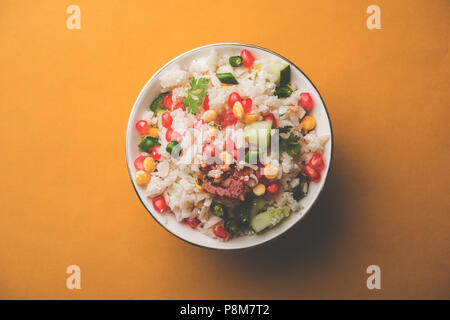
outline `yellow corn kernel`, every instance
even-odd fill
[[[207,132],[211,139],[212,140],[214,140],[219,130],[215,127],[210,127]]]
[[[243,107],[241,103],[242,102],[236,101],[233,106],[233,113],[236,118],[241,120],[243,119],[245,115]]]
[[[267,164],[264,168],[264,175],[269,179],[275,179],[278,175],[279,170],[276,166],[269,164]]]
[[[155,163],[153,158],[149,157],[147,157],[143,162],[143,166],[145,171],[150,172],[151,172],[155,171],[156,167]]]
[[[229,153],[225,151],[220,153],[219,157],[222,161],[224,164],[229,165],[233,162],[233,156]]]
[[[196,178],[194,183],[196,188],[201,191],[202,189],[202,187],[198,184],[198,180]]]
[[[149,136],[154,138],[158,138],[159,136],[158,128],[151,127],[149,130],[149,133],[148,131],[147,136]]]
[[[228,90],[231,85],[227,84],[222,84],[221,88],[222,86],[222,89],[224,89]]]
[[[214,110],[210,109],[205,112],[203,118],[204,116],[204,120],[206,123],[215,121],[217,118],[217,112]]]
[[[301,122],[302,126],[302,127],[305,131],[309,131],[315,128],[316,124],[316,120],[312,116],[306,115]]]
[[[260,196],[264,194],[266,190],[266,189],[265,185],[261,184],[259,184],[253,188],[253,192],[256,196]]]
[[[247,124],[250,124],[258,120],[259,116],[256,114],[246,114],[244,118],[244,122]]]
[[[150,175],[146,172],[141,170],[136,172],[135,179],[136,183],[140,186],[144,186],[148,185],[148,184],[150,180]]]

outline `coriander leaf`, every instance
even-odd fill
[[[300,152],[300,148],[301,148],[300,144],[296,143],[292,144],[289,144],[287,147],[287,152],[290,156],[294,156],[299,154]]]
[[[286,139],[285,140],[287,144],[290,144],[295,143],[299,141],[300,137],[296,136],[298,135],[292,134]]]
[[[287,133],[294,127],[287,125],[289,126],[286,126],[279,128],[279,133]]]
[[[199,105],[201,106],[207,94],[207,90],[209,82],[209,79],[205,78],[201,78],[197,80],[193,77],[190,82],[190,90],[187,91],[188,96],[182,101],[187,111],[193,114],[197,114]]]

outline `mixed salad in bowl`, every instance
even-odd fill
[[[220,54],[212,48],[208,53],[191,61],[187,66],[175,65],[163,72],[159,79],[162,91],[154,97],[147,110],[134,125],[140,136],[134,146],[140,151],[134,162],[133,174],[135,183],[150,200],[155,210],[162,215],[173,214],[178,222],[224,242],[240,236],[257,235],[277,226],[292,215],[301,212],[303,198],[308,194],[309,186],[320,181],[322,172],[327,166],[323,154],[330,137],[316,133],[316,119],[311,115],[315,102],[310,92],[303,90],[301,81],[291,78],[291,65],[280,59],[260,57],[250,50],[244,49],[233,54]]]

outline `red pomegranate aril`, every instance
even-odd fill
[[[232,138],[227,138],[227,139],[224,144],[224,147],[225,151],[231,154],[235,148],[235,144],[234,143],[231,139]]]
[[[170,128],[168,129],[167,130],[165,136],[167,142],[170,142],[171,141],[171,137],[174,131],[172,131],[174,130]]]
[[[230,235],[230,233],[221,225],[215,225],[213,228],[213,233],[218,237],[223,239],[227,239]]]
[[[252,104],[252,100],[251,98],[247,98],[242,101],[242,105],[245,113],[247,114],[251,112]]]
[[[149,126],[147,122],[148,121],[142,120],[138,121],[137,121],[135,126],[136,126],[137,131],[141,134],[147,134],[149,130]]]
[[[168,109],[169,110],[173,109],[172,108],[173,101],[172,100],[172,93],[171,93],[167,95],[163,98],[163,103],[164,107]]]
[[[207,156],[208,157],[214,157],[215,155],[215,151],[216,151],[214,146],[211,144],[206,144],[203,148],[203,154]]]
[[[274,183],[270,183],[267,187],[267,191],[271,194],[277,194],[279,192],[280,188],[279,183],[277,182],[272,182]]]
[[[162,213],[167,206],[166,202],[163,196],[161,195],[152,199],[152,202],[154,207],[157,212]]]
[[[172,124],[173,120],[173,119],[170,113],[168,112],[164,112],[161,116],[161,122],[164,128],[170,128]]]
[[[255,59],[251,52],[245,49],[244,48],[241,52],[241,56],[243,59],[243,66],[248,67],[252,67],[253,63]]]
[[[210,107],[209,104],[209,95],[206,95],[204,99],[203,105],[203,109],[206,111],[207,109],[208,111]]]
[[[202,125],[206,122],[202,119],[201,119],[199,120],[198,120],[195,122],[193,127],[196,129],[201,129]]]
[[[299,102],[301,107],[306,110],[311,110],[313,107],[313,101],[309,93],[301,93]]]
[[[187,218],[186,221],[189,225],[190,227],[194,229],[200,224],[200,220],[199,220],[196,218]]]
[[[183,136],[179,133],[175,131],[173,131],[170,137],[172,139],[169,141],[176,141],[180,143],[181,143],[182,137]]]
[[[321,176],[319,172],[308,164],[308,165],[305,166],[303,171],[309,178],[312,182],[316,182],[320,180]]]
[[[234,106],[235,102],[240,101],[242,100],[240,95],[236,92],[232,92],[229,96],[228,100],[228,104],[231,109]]]
[[[219,123],[223,126],[229,126],[234,125],[237,121],[237,119],[232,112],[231,112],[224,114],[223,120]]]
[[[275,118],[273,114],[269,114],[263,117],[263,121],[272,121],[273,123],[273,127],[272,127],[273,129],[277,128],[277,123]]]
[[[143,161],[148,157],[146,156],[141,155],[136,158],[134,162],[134,167],[135,165],[136,170],[141,171],[139,170],[144,170],[143,163]]]
[[[325,166],[322,155],[318,154],[314,154],[311,158],[309,162],[309,164],[310,166],[318,171],[324,170]]]
[[[173,108],[173,110],[179,109],[181,108],[184,112],[185,110],[185,108],[183,102],[178,102],[178,104],[177,102]]]
[[[152,157],[155,161],[159,161],[161,158],[160,148],[161,146],[159,145],[157,145],[152,148]]]

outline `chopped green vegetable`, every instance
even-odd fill
[[[170,93],[171,92],[166,92],[159,94],[152,102],[150,106],[150,110],[154,112],[161,108],[164,97]]]
[[[305,197],[306,194],[308,189],[308,180],[305,176],[301,175],[299,175],[300,182],[299,183],[296,187],[294,187],[292,191],[293,193],[293,198],[298,201],[299,200]]]
[[[276,77],[277,77],[275,82],[277,86],[283,86],[289,83],[291,77],[290,66],[289,64],[285,64],[281,62],[276,61],[272,61],[267,63],[262,66],[262,70],[263,70],[270,74],[276,75]]]
[[[211,205],[211,210],[213,214],[219,217],[224,217],[225,213],[225,206],[219,203],[214,203],[214,201]]]
[[[180,145],[177,141],[173,140],[174,141],[170,141],[167,145],[166,150],[174,159],[178,158],[182,150],[181,146]]]
[[[229,62],[232,67],[239,67],[243,65],[243,58],[240,56],[233,56],[229,58]]]
[[[279,128],[279,133],[287,133],[294,127],[292,126],[288,126],[290,125]]]
[[[287,206],[283,206],[281,207],[270,207],[265,211],[258,214],[253,217],[251,221],[251,226],[254,231],[258,233],[269,227],[272,227],[279,223],[280,221],[289,216],[290,212],[290,208]]]
[[[263,199],[265,198],[258,197],[254,197],[250,202],[250,219],[253,217],[262,210],[264,209],[264,208],[267,204],[267,200]]]
[[[234,216],[240,223],[244,224],[248,224],[250,217],[250,210],[249,203],[246,201],[245,201],[235,207],[233,213],[234,211]]]
[[[138,147],[142,150],[146,152],[148,152],[155,146],[160,144],[157,138],[156,138],[148,136],[146,137],[144,137],[138,145]]]
[[[198,111],[198,107],[201,106],[207,94],[209,79],[205,78],[199,78],[198,81],[193,77],[190,82],[191,89],[187,92],[188,96],[183,100],[184,107],[188,110],[187,111],[195,115]]]
[[[299,154],[300,152],[301,147],[300,144],[296,143],[291,144],[287,145],[287,152],[290,156],[294,156]]]
[[[293,90],[287,86],[280,86],[276,88],[274,93],[279,97],[277,98],[285,98],[290,96],[293,92]]]
[[[295,143],[299,141],[300,137],[294,134],[292,134],[286,139],[284,139],[287,144]]]
[[[238,81],[237,81],[232,73],[217,73],[216,75],[220,82],[224,84],[238,84]]]
[[[225,222],[224,226],[227,230],[229,232],[232,234],[234,234],[238,232],[240,228],[238,223],[233,219],[230,219]]]
[[[252,163],[256,163],[259,155],[259,151],[257,150],[250,150],[246,152],[245,157],[244,159],[246,163],[250,163],[250,160],[252,160]]]
[[[264,146],[268,149],[270,148],[271,136],[271,130],[273,126],[273,121],[257,121],[245,126],[243,134],[246,141],[253,144],[257,144],[259,146]]]

